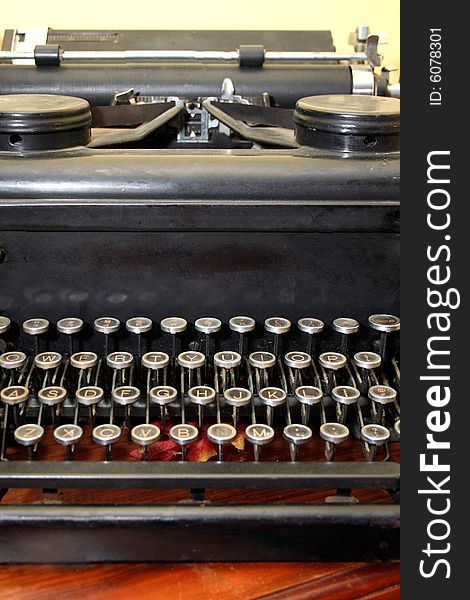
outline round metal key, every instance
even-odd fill
[[[57,323],[57,330],[61,333],[71,335],[78,333],[83,330],[84,324],[83,319],[72,317],[60,319]]]
[[[131,386],[120,386],[112,390],[112,399],[118,404],[125,406],[133,404],[140,398],[140,391],[137,387]]]
[[[355,333],[359,330],[359,323],[355,319],[344,317],[336,318],[333,322],[333,329],[337,332],[342,334],[349,335]]]
[[[58,426],[53,433],[55,441],[60,444],[66,446],[70,446],[79,442],[83,436],[83,430],[80,426],[73,424],[66,424]]]
[[[210,441],[218,445],[222,445],[227,444],[233,441],[236,437],[237,433],[236,429],[232,425],[224,423],[216,423],[209,426],[207,432],[207,436]]]
[[[286,365],[292,368],[298,369],[302,369],[306,368],[311,365],[312,361],[311,356],[306,353],[297,351],[293,351],[287,353],[284,357],[284,361]]]
[[[148,446],[157,441],[160,437],[160,431],[159,427],[153,424],[140,424],[133,427],[131,431],[131,439],[133,442],[142,446]]]
[[[134,317],[126,320],[126,328],[128,331],[139,335],[147,332],[152,329],[153,324],[151,319],[146,317]]]
[[[199,433],[197,428],[190,424],[186,424],[182,423],[174,426],[170,429],[169,433],[169,437],[173,442],[178,444],[184,446],[193,442],[197,440]]]
[[[15,351],[11,351],[0,355],[0,366],[5,369],[15,369],[23,367],[26,362],[27,358],[23,352]]]
[[[62,355],[56,352],[44,352],[35,356],[34,361],[35,366],[40,369],[47,370],[56,368],[61,365],[62,359]]]
[[[334,370],[338,370],[346,366],[347,361],[346,357],[342,354],[335,352],[328,352],[322,353],[319,357],[319,362],[321,366],[325,369]]]
[[[390,438],[390,434],[389,430],[385,427],[380,425],[374,424],[366,424],[361,429],[361,435],[362,439],[372,445],[378,446],[383,444],[387,442]]]
[[[104,391],[101,387],[95,386],[85,386],[76,390],[75,397],[78,403],[86,406],[90,406],[98,404],[102,400],[104,396]]]
[[[267,444],[273,440],[275,436],[274,428],[264,424],[251,424],[246,427],[245,432],[245,438],[251,443],[257,445],[263,445]]]
[[[149,397],[152,402],[158,405],[163,406],[167,405],[176,400],[178,396],[178,392],[174,387],[168,386],[156,386],[151,389],[149,393]]]
[[[164,368],[169,364],[169,357],[167,353],[161,352],[148,352],[142,356],[142,365],[146,368],[152,370],[156,370]]]
[[[276,363],[276,356],[270,352],[260,351],[249,354],[248,361],[251,366],[256,368],[265,369],[273,367]]]
[[[111,317],[99,317],[94,322],[94,329],[99,332],[108,335],[117,332],[120,328],[121,323],[117,318]]]
[[[283,389],[275,387],[267,387],[260,390],[258,395],[262,402],[267,406],[275,407],[284,404],[286,400],[287,396],[286,392]]]
[[[381,363],[381,359],[380,355],[373,352],[366,352],[362,351],[355,354],[353,360],[357,367],[365,369],[374,369],[379,367]]]
[[[70,358],[70,362],[72,366],[81,369],[86,369],[93,368],[98,362],[98,356],[93,352],[80,352],[73,354]]]
[[[334,444],[338,444],[343,442],[347,440],[349,436],[349,429],[345,425],[331,422],[332,423],[325,423],[320,426],[320,435],[322,439],[329,442]]]
[[[265,320],[264,326],[266,331],[279,335],[289,332],[291,328],[291,322],[287,318],[281,317],[270,317]]]
[[[22,327],[24,332],[30,335],[36,336],[37,335],[41,335],[47,332],[50,326],[49,321],[43,318],[32,318],[34,319],[29,319],[24,322]]]
[[[40,442],[43,438],[45,433],[44,429],[41,425],[35,424],[24,424],[15,429],[14,434],[14,438],[17,443],[23,446],[32,446]]]
[[[289,424],[284,427],[283,432],[283,436],[286,441],[295,445],[301,445],[307,443],[312,438],[313,434],[311,428],[305,425],[301,424]]]
[[[6,404],[13,406],[24,402],[28,399],[29,395],[29,391],[27,387],[19,385],[14,385],[3,388],[0,392],[0,400]]]
[[[310,335],[317,334],[323,331],[324,327],[324,322],[320,319],[309,317],[305,317],[298,320],[297,325],[299,330],[306,333]]]
[[[65,400],[67,396],[67,392],[65,388],[60,386],[49,386],[39,390],[38,395],[38,400],[43,404],[47,406],[54,406],[60,404]]]
[[[337,386],[332,389],[331,394],[333,400],[341,404],[347,405],[354,404],[359,400],[360,394],[359,390],[351,386],[341,385],[342,386]]]
[[[374,314],[369,317],[368,320],[370,327],[374,330],[387,333],[400,330],[400,318],[396,316],[392,315],[384,314]]]
[[[179,354],[177,360],[179,365],[185,368],[192,369],[200,368],[204,365],[205,361],[205,356],[201,352],[193,351],[186,351]]]
[[[11,322],[9,318],[5,316],[0,316],[0,335],[7,332],[9,330],[11,326]]]
[[[134,359],[132,354],[128,352],[114,352],[110,354],[106,357],[107,364],[110,368],[117,369],[123,369],[131,367],[133,363]]]
[[[372,400],[380,404],[386,404],[394,402],[397,396],[397,392],[389,386],[381,385],[376,385],[369,388],[368,393],[368,397]]]
[[[255,329],[256,322],[253,318],[245,316],[234,316],[229,321],[229,326],[231,330],[241,334],[249,333]]]
[[[222,351],[214,354],[214,364],[218,367],[228,369],[234,368],[238,367],[241,363],[241,356],[239,353],[232,351]]]
[[[105,446],[113,444],[118,441],[121,435],[121,428],[114,424],[109,423],[107,424],[102,424],[95,427],[92,432],[92,438],[94,442],[100,445]]]
[[[178,334],[184,332],[187,328],[187,322],[184,318],[178,317],[168,317],[161,320],[160,326],[163,332],[169,333],[173,335]]]
[[[222,324],[220,320],[216,318],[212,317],[203,317],[195,320],[195,327],[197,331],[207,334],[217,333],[221,328]]]
[[[188,390],[188,399],[195,404],[203,406],[207,405],[215,401],[216,395],[215,389],[207,386],[195,386]]]
[[[252,395],[251,391],[245,388],[237,387],[225,389],[224,398],[227,404],[231,406],[237,407],[241,407],[249,404],[252,399]]]
[[[311,406],[317,404],[322,401],[323,394],[321,389],[317,387],[313,386],[300,386],[295,389],[294,394],[296,399],[303,404]]]

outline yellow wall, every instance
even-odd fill
[[[297,29],[331,29],[338,51],[349,51],[348,36],[360,22],[368,24],[374,32],[384,31],[388,33],[388,44],[381,49],[387,65],[399,65],[399,0],[240,0],[152,0],[138,0],[134,2],[115,0],[61,0],[21,0],[13,1],[3,0],[5,9],[0,20],[0,31],[19,26],[48,26],[53,28],[78,29],[119,29]]]

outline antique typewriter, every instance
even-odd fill
[[[0,58],[0,491],[0,561],[10,562],[386,559],[398,558],[400,474],[399,245],[399,99],[398,86],[389,82],[387,68],[379,72],[378,37],[359,27],[351,54],[336,54],[329,32],[214,32],[6,31]]]

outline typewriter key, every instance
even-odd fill
[[[151,402],[160,406],[162,424],[166,426],[166,416],[167,418],[166,406],[176,400],[178,396],[178,392],[174,387],[168,386],[157,386],[152,388],[149,392],[149,398]]]
[[[319,319],[311,317],[305,317],[298,320],[297,325],[299,330],[307,334],[308,337],[306,353],[312,355],[314,348],[314,336],[322,332],[324,328],[324,322]]]
[[[12,351],[0,355],[0,366],[3,368],[8,370],[13,369],[17,369],[22,367],[26,364],[27,356],[22,352],[16,351]]]
[[[249,364],[253,367],[261,369],[265,369],[273,367],[276,363],[276,359],[275,355],[269,352],[258,351],[250,354],[248,358]]]
[[[92,431],[92,438],[94,442],[100,445],[105,446],[109,446],[113,444],[118,441],[121,435],[121,429],[117,425],[110,423],[105,424],[101,424],[95,427]]]
[[[400,436],[400,419],[399,419],[395,422],[394,427],[394,428],[397,434]]]
[[[312,386],[300,386],[294,389],[294,394],[295,398],[301,403],[301,412],[302,422],[304,425],[308,425],[310,417],[310,407],[321,402],[323,395],[322,391],[320,388]]]
[[[148,446],[156,442],[160,437],[160,430],[158,426],[151,424],[140,424],[133,427],[131,431],[131,438],[132,442],[136,443],[144,448],[144,458],[148,461]]]
[[[259,397],[260,399],[266,407],[266,412],[267,424],[271,426],[272,425],[274,408],[283,404],[286,402],[287,396],[286,392],[280,388],[272,387],[267,387],[259,390]]]
[[[181,423],[176,425],[171,428],[169,434],[169,438],[175,443],[181,445],[181,450],[182,460],[185,461],[185,446],[197,440],[199,434],[198,429],[194,426],[190,424]]]
[[[360,396],[360,392],[355,387],[344,385],[340,385],[342,386],[337,386],[332,390],[331,395],[334,401],[340,404],[345,405],[355,404],[358,400]]]
[[[183,367],[190,369],[195,369],[199,368],[203,366],[205,362],[205,357],[202,353],[195,351],[187,351],[178,355],[178,364]]]
[[[207,386],[196,386],[188,389],[188,397],[190,401],[198,406],[198,420],[199,428],[202,428],[203,424],[203,407],[215,401],[216,397],[215,389]]]
[[[153,324],[151,319],[146,317],[134,317],[126,321],[126,328],[128,331],[137,335],[138,343],[137,354],[140,359],[142,352],[142,340],[141,335],[148,332],[152,329]]]
[[[163,332],[169,333],[173,335],[184,332],[187,328],[187,322],[184,318],[178,317],[168,317],[161,320],[160,326]]]
[[[241,363],[241,356],[239,353],[231,351],[223,351],[215,354],[214,357],[214,362],[215,366],[226,369],[230,369],[238,367]]]
[[[342,354],[334,352],[328,352],[322,353],[319,357],[319,363],[325,370],[327,374],[327,386],[326,392],[331,394],[331,391],[334,386],[335,381],[334,372],[346,366],[347,362],[346,356]]]
[[[107,365],[111,368],[120,370],[131,367],[134,359],[132,354],[128,352],[114,352],[109,354],[106,358]]]
[[[400,320],[397,316],[385,314],[374,314],[369,317],[368,321],[371,328],[381,333],[379,345],[379,353],[383,361],[385,357],[387,339],[387,335],[392,332],[400,330]]]
[[[44,352],[35,356],[34,361],[35,366],[40,369],[47,370],[56,368],[61,365],[62,359],[62,355],[56,352]]]
[[[14,438],[16,442],[23,446],[29,447],[34,445],[40,442],[43,438],[45,433],[44,429],[41,425],[37,424],[24,424],[15,429],[14,434]]]
[[[34,344],[35,354],[39,354],[39,340],[38,336],[42,335],[48,331],[50,326],[49,321],[43,318],[35,318],[24,321],[22,327],[24,332],[34,337]]]
[[[290,445],[291,461],[294,462],[298,460],[298,446],[305,444],[311,440],[313,433],[309,426],[302,424],[287,424],[283,430],[283,437]]]
[[[266,331],[274,334],[274,339],[273,354],[277,357],[279,350],[279,336],[289,332],[291,328],[291,323],[288,319],[281,317],[271,317],[266,319],[264,325]]]
[[[73,354],[70,358],[70,362],[73,367],[80,369],[90,369],[94,367],[98,362],[98,357],[95,353],[91,352],[80,352]]]
[[[233,412],[232,416],[233,420],[233,425],[237,428],[239,417],[239,408],[247,405],[251,403],[252,399],[252,394],[250,390],[243,388],[237,387],[225,389],[224,394],[225,402],[229,405],[233,407]]]
[[[223,462],[223,446],[232,442],[236,438],[237,432],[235,428],[231,425],[223,423],[215,423],[208,428],[207,433],[208,439],[212,442],[218,446],[218,460]]]
[[[292,351],[294,352],[289,352],[285,355],[284,360],[285,364],[290,367],[296,369],[303,369],[311,365],[312,360],[309,354],[302,352],[296,351]]]
[[[341,353],[347,355],[348,351],[348,339],[349,335],[356,333],[359,329],[359,323],[354,319],[346,317],[342,317],[340,318],[336,318],[333,322],[333,329],[341,335],[341,347],[340,349]]]
[[[104,356],[107,356],[109,352],[109,336],[119,330],[121,325],[120,321],[116,318],[112,317],[100,317],[95,320],[93,324],[94,329],[104,335]]]
[[[368,445],[364,445],[363,452],[366,460],[373,461],[376,455],[377,447],[383,445],[389,440],[390,434],[389,430],[383,426],[375,424],[370,424],[362,426],[361,430],[361,437]]]
[[[220,320],[216,318],[212,317],[203,317],[195,320],[195,327],[197,331],[207,334],[217,333],[221,328],[222,324]]]
[[[379,367],[382,361],[381,356],[373,352],[359,352],[354,355],[353,361],[356,366],[361,369],[361,391],[365,394],[370,386],[370,371]]]
[[[376,385],[371,387],[368,391],[368,395],[370,399],[379,404],[383,405],[394,402],[397,397],[397,392],[392,388],[388,386],[382,385]]]
[[[244,316],[234,316],[229,321],[229,326],[231,330],[236,332],[239,334],[238,345],[238,350],[239,354],[243,356],[245,351],[244,344],[244,335],[254,330],[256,323],[254,319],[250,317]]]
[[[67,446],[71,446],[79,442],[83,436],[83,429],[79,426],[75,424],[65,424],[61,425],[54,430],[53,435],[56,442],[62,445]]]
[[[82,319],[73,317],[69,317],[61,319],[57,323],[57,330],[61,333],[68,335],[72,335],[81,332],[84,326],[84,323]]]
[[[39,390],[38,395],[38,400],[44,405],[52,407],[62,403],[67,397],[67,392],[65,388],[60,386],[49,386],[43,388]]]
[[[27,387],[19,385],[14,385],[3,388],[0,392],[0,400],[6,404],[12,406],[20,404],[24,402],[28,399],[29,395],[29,391]]]
[[[104,396],[104,392],[102,388],[97,386],[85,386],[77,389],[75,396],[77,402],[85,406],[92,406],[98,404],[102,400]]]
[[[128,331],[138,335],[145,333],[151,330],[153,324],[151,319],[146,317],[133,317],[126,321],[126,328]]]
[[[0,335],[1,335],[5,333],[10,329],[11,323],[10,319],[8,317],[4,316],[0,316]]]
[[[124,406],[128,406],[133,404],[139,400],[140,396],[140,391],[137,387],[131,386],[122,386],[112,389],[112,399],[118,404]]]
[[[259,461],[261,456],[261,446],[266,445],[274,439],[275,435],[274,429],[267,425],[254,423],[247,426],[245,430],[245,437],[253,446],[255,463]]]
[[[161,352],[148,352],[142,356],[142,365],[148,369],[153,370],[157,370],[162,369],[168,366],[169,362],[169,358],[168,354]]]
[[[325,456],[328,461],[334,460],[336,447],[339,444],[347,440],[349,436],[349,429],[344,424],[334,423],[323,423],[320,427],[320,436],[325,442]]]

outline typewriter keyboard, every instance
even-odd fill
[[[260,323],[248,316],[235,316],[225,323],[215,317],[200,317],[191,325],[182,317],[167,317],[157,324],[147,317],[131,317],[124,323],[113,317],[99,317],[89,324],[76,317],[63,318],[54,325],[44,318],[31,318],[18,325],[0,315],[1,460],[49,460],[44,441],[57,447],[53,460],[157,460],[196,461],[211,459],[218,461],[330,461],[351,459],[351,448],[362,462],[387,461],[400,438],[400,378],[398,346],[399,317],[374,313],[364,325],[349,317],[339,317],[330,324],[309,316],[292,323],[288,318],[273,316]],[[21,349],[16,341],[20,331]]]

